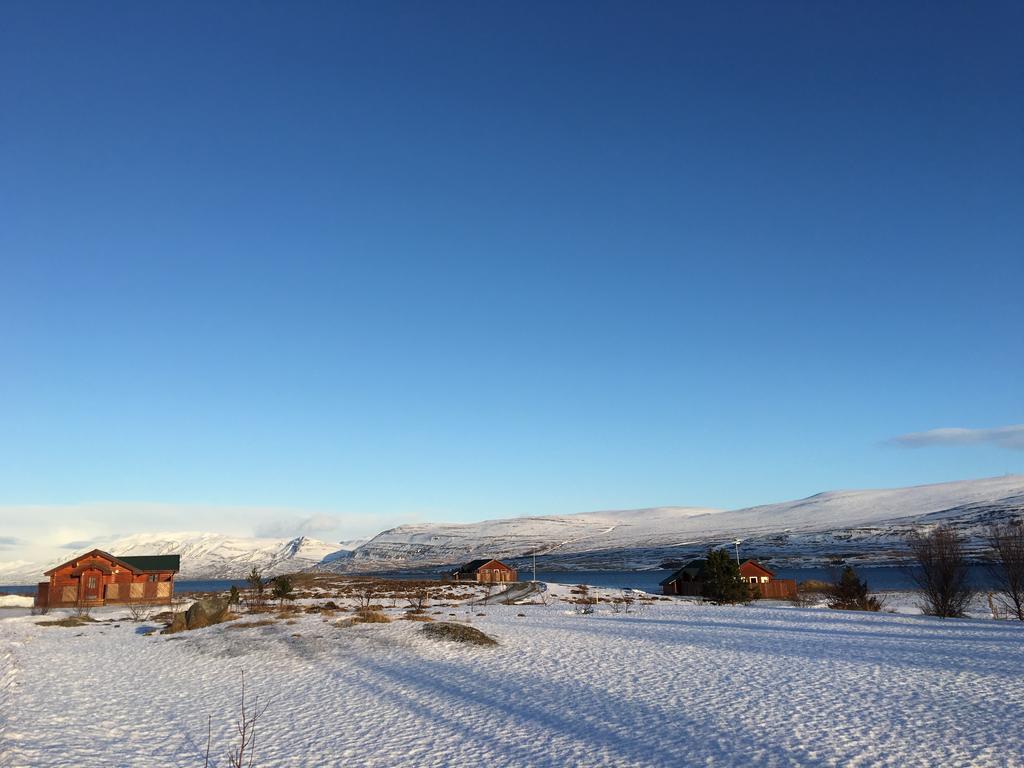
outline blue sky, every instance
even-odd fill
[[[50,510],[71,533],[131,532],[155,523],[121,512],[92,524],[74,505],[122,502],[164,504],[180,528],[281,528],[314,514],[335,520],[318,532],[330,539],[410,519],[462,519],[672,504],[738,507],[837,488],[903,485],[1024,471],[1021,443],[999,439],[890,440],[939,428],[996,429],[1024,423],[1024,114],[1021,4],[619,3],[331,3],[184,3],[160,8],[132,3],[7,3],[0,12],[0,506],[11,530],[29,525],[27,505]],[[223,525],[209,508],[262,511]]]

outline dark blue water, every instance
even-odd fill
[[[656,569],[640,571],[588,570],[584,571],[561,571],[537,570],[537,580],[565,584],[584,584],[607,588],[633,588],[651,592],[660,592],[659,582],[671,574],[671,570]],[[867,580],[870,588],[877,590],[903,590],[916,589],[911,568],[899,566],[866,566],[856,569],[860,578]],[[175,593],[225,591],[233,585],[243,589],[247,586],[244,580],[188,580],[175,582]],[[830,582],[836,572],[823,567],[788,568],[779,567],[773,569],[778,578],[793,579],[799,582],[810,579]],[[371,574],[381,578],[414,580],[439,578],[440,572],[406,571]],[[991,586],[991,576],[984,565],[971,565],[969,569],[971,585],[981,589]],[[35,594],[35,585],[0,586],[0,593]],[[532,578],[532,570],[520,569],[520,579],[527,580]]]

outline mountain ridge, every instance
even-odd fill
[[[889,489],[823,491],[801,499],[732,510],[672,506],[493,519],[467,523],[411,523],[387,529],[370,538],[331,543],[300,536],[288,539],[250,538],[198,532],[138,534],[97,546],[119,555],[181,553],[183,579],[239,579],[255,566],[267,575],[312,569],[339,572],[376,572],[392,570],[433,569],[485,555],[525,563],[536,555],[538,566],[547,569],[644,569],[674,562],[740,538],[747,553],[778,564],[816,565],[838,557],[860,563],[893,564],[906,561],[905,537],[916,528],[944,521],[965,534],[970,552],[979,556],[987,527],[993,523],[1024,519],[1024,475],[1005,476]],[[34,583],[50,565],[19,562],[0,563],[0,583]]]

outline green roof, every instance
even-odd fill
[[[157,555],[155,556],[118,556],[117,559],[137,569],[144,571],[169,571],[178,572],[180,569],[180,555]]]

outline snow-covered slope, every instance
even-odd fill
[[[383,532],[355,550],[345,565],[350,568],[365,565],[421,565],[456,562],[480,556],[505,558],[534,555],[553,557],[557,555],[620,548],[678,529],[688,521],[710,518],[722,513],[713,509],[686,507],[662,507],[658,508],[493,520],[468,524],[414,524],[400,526]]]
[[[887,490],[834,491],[799,500],[729,511],[689,507],[670,507],[493,520],[466,524],[408,524],[385,531],[370,539],[330,544],[310,539],[258,539],[203,533],[142,534],[99,545],[116,555],[182,554],[182,579],[243,578],[254,565],[268,575],[311,568],[339,571],[372,571],[434,567],[486,556],[525,562],[536,553],[539,568],[600,569],[648,568],[685,559],[713,545],[727,544],[740,537],[745,554],[781,564],[816,564],[835,557],[883,563],[900,562],[905,556],[905,536],[916,527],[944,521],[964,532],[973,551],[980,551],[987,525],[1024,516],[1024,476],[1018,475]],[[51,564],[16,563],[0,563],[0,584],[33,584]]]
[[[269,539],[240,537],[198,532],[177,532],[171,533],[140,534],[94,545],[98,548],[119,556],[174,554],[181,554],[181,571],[177,579],[241,579],[255,566],[266,575],[305,570],[321,562],[336,552],[338,545],[302,537],[291,539]],[[0,584],[30,584],[41,580],[43,571],[80,553],[70,550],[67,556],[46,564],[19,562],[6,567],[0,563]]]

